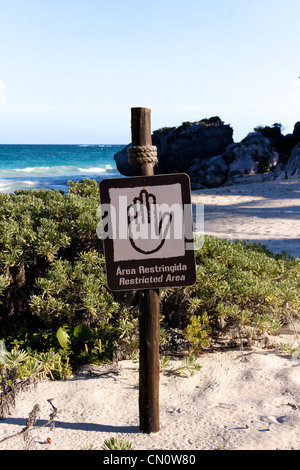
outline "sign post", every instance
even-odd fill
[[[159,413],[159,349],[160,327],[160,310],[159,289],[152,289],[140,292],[139,345],[140,343],[139,364],[139,404],[140,430],[145,433],[155,433],[160,430]],[[143,108],[132,108],[131,115],[132,147],[152,147],[151,126],[151,110]],[[135,163],[135,173],[138,177],[140,175],[149,176],[154,175],[154,163],[143,158],[140,163]]]
[[[129,152],[129,159],[135,170],[135,177],[129,178],[103,179],[100,184],[100,192],[104,246],[108,288],[113,291],[138,290],[140,310],[139,323],[140,350],[139,365],[139,402],[140,430],[145,433],[156,433],[160,430],[159,415],[159,368],[160,310],[159,288],[193,285],[196,281],[196,271],[193,238],[190,184],[188,176],[183,174],[159,175],[154,177],[154,167],[157,162],[156,147],[152,147],[150,115],[151,110],[143,108],[132,108],[132,146]]]

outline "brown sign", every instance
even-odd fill
[[[192,285],[196,282],[196,271],[193,238],[193,227],[190,182],[189,177],[184,174],[171,174],[173,175],[143,176],[128,178],[105,179],[100,182],[100,194],[102,225],[99,236],[103,239],[106,265],[107,283],[110,291],[142,290],[166,287],[178,287]]]

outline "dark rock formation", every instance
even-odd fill
[[[282,135],[281,130],[282,126],[278,123],[272,126],[258,127],[239,143],[233,143],[233,129],[228,125],[224,125],[220,118],[216,117],[193,123],[187,122],[178,127],[161,129],[153,132],[152,143],[157,147],[159,163],[155,168],[155,174],[165,174],[177,172],[187,173],[190,177],[192,190],[216,187],[238,183],[295,177],[300,177],[300,122],[296,123],[292,134]],[[115,155],[118,171],[125,176],[133,176],[133,168],[128,162],[128,146]]]
[[[233,143],[233,130],[229,125],[225,125],[218,117],[216,117],[193,123],[187,122],[176,128],[165,128],[153,132],[152,139],[153,145],[157,147],[159,163],[155,168],[155,174],[166,174],[176,172],[184,172],[197,160],[201,161],[223,153],[229,145]],[[118,171],[125,176],[132,176],[133,170],[128,161],[128,146],[115,155],[115,159]]]
[[[297,122],[294,127],[293,136],[297,141],[298,144],[300,141],[300,122]]]
[[[226,150],[222,155],[213,157],[204,161],[197,160],[192,167],[186,170],[191,179],[192,189],[198,189],[223,186],[221,185],[235,183],[239,181],[241,175],[252,175],[268,173],[276,167],[279,159],[278,153],[274,149],[271,142],[259,132],[254,132],[249,134],[243,141],[229,145]]]
[[[300,122],[297,122],[294,127],[294,130],[292,134],[283,135],[281,131],[282,127],[281,124],[275,124],[272,126],[260,126],[254,129],[259,132],[265,137],[269,139],[279,156],[279,163],[286,164],[290,156],[292,151],[296,145],[300,142]]]
[[[296,177],[300,177],[300,143],[298,143],[295,148],[294,148],[285,168],[287,178]]]
[[[237,175],[244,174],[249,175],[267,173],[275,168],[279,161],[279,155],[275,150],[270,140],[262,135],[259,131],[247,134],[249,135],[239,143],[233,144],[227,148],[223,156],[224,160],[228,163],[229,167],[228,172],[228,180],[231,181]]]
[[[194,162],[193,166],[189,168],[186,172],[190,177],[191,181],[191,186],[193,190],[208,188],[218,187],[223,185],[227,181],[228,175],[228,165],[225,161],[222,155],[220,156],[216,156],[209,159],[203,160],[198,160]]]

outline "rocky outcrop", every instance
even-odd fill
[[[286,177],[288,178],[295,177],[293,178],[300,177],[300,143],[296,145],[296,146],[292,152],[292,153],[289,159],[285,168],[286,173]]]
[[[197,190],[198,189],[216,187],[240,183],[259,182],[270,180],[300,177],[300,122],[296,122],[295,126],[292,134],[282,135],[280,125],[276,124],[272,127],[269,126],[257,128],[255,132],[249,133],[245,139],[238,143],[234,143],[228,146],[223,154],[203,161],[195,160],[190,168],[185,172],[189,174],[191,179],[192,189]]]
[[[229,145],[223,154],[203,161],[196,161],[187,171],[191,179],[192,189],[197,189],[215,187],[238,182],[243,175],[252,175],[268,173],[277,166],[279,159],[279,155],[274,149],[270,141],[259,132],[252,132],[242,142]]]
[[[297,122],[294,127],[293,136],[299,143],[300,141],[300,122]]]
[[[228,176],[228,166],[224,159],[222,155],[220,156],[216,156],[209,159],[203,160],[198,160],[194,162],[193,166],[189,168],[186,172],[190,177],[191,182],[191,186],[193,190],[218,187],[223,185],[226,183]]]
[[[292,134],[282,135],[280,124],[275,124],[271,127],[258,127],[239,143],[234,143],[232,138],[233,130],[229,125],[224,125],[220,118],[216,117],[193,123],[187,122],[178,127],[161,129],[154,132],[152,136],[152,143],[157,147],[159,163],[155,168],[155,174],[165,174],[177,172],[184,172],[190,176],[192,189],[195,190],[239,183],[296,177],[300,177],[300,122],[296,123]],[[133,169],[128,162],[128,146],[115,155],[118,171],[125,176],[133,176]]]
[[[269,139],[275,150],[279,156],[279,163],[283,165],[287,163],[292,151],[295,147],[300,141],[300,122],[297,122],[294,127],[293,133],[285,135],[281,134],[282,126],[281,124],[275,124],[272,126],[260,126],[254,129],[261,133],[265,137]]]
[[[271,142],[259,132],[248,133],[248,136],[239,143],[229,146],[223,156],[224,160],[228,163],[228,182],[233,181],[236,175],[250,175],[268,173],[276,167],[279,161],[279,154],[274,149]]]
[[[155,174],[165,174],[177,172],[184,172],[197,160],[202,161],[223,153],[229,145],[233,143],[233,130],[229,125],[225,125],[218,117],[207,119],[192,123],[187,122],[178,127],[161,129],[152,133],[152,142],[157,148],[159,163],[155,168]],[[125,176],[132,176],[133,170],[128,161],[128,146],[115,155],[115,159],[118,171]]]

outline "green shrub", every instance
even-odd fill
[[[109,323],[115,313],[120,321],[119,306],[107,289],[106,283],[102,243],[95,234],[98,221],[96,214],[99,203],[99,193],[97,183],[91,179],[70,183],[69,194],[51,190],[19,190],[12,194],[0,195],[1,200],[0,211],[0,325],[2,338],[8,347],[25,347],[31,350],[36,348],[44,353],[50,348],[58,349],[60,346],[55,334],[58,328],[62,326],[73,328],[84,323],[98,329],[97,338],[97,346],[102,341],[102,351],[111,352],[112,346],[106,344],[110,338],[116,340],[117,334],[112,335]],[[103,338],[98,335],[99,331],[103,331]]]
[[[164,293],[163,302],[163,313],[169,325],[184,328],[188,327],[191,317],[207,315],[205,322],[211,329],[213,335],[223,333],[236,326],[245,326],[253,328],[258,333],[275,331],[282,323],[300,315],[299,303],[300,297],[300,260],[292,258],[285,254],[275,257],[262,245],[238,241],[234,243],[229,241],[206,236],[203,248],[196,253],[197,273],[197,282],[194,286],[180,289],[170,289]],[[200,335],[202,331],[199,323]]]
[[[112,314],[117,310],[119,306],[114,300],[112,296],[106,288],[106,282],[104,268],[104,257],[93,250],[94,251],[84,252],[78,255],[73,262],[59,259],[53,262],[45,277],[39,277],[35,283],[37,294],[30,297],[29,304],[33,313],[43,319],[44,323],[51,323],[57,317],[60,321],[58,323],[64,322],[70,325],[83,322],[94,325],[109,320]]]
[[[41,277],[45,277],[49,270],[53,270],[53,263],[70,261],[85,251],[95,250],[100,254],[102,250],[102,245],[96,234],[97,219],[96,212],[100,200],[94,194],[89,197],[74,194],[74,187],[72,187],[72,194],[66,195],[59,191],[47,190],[18,190],[13,194],[5,195],[0,206],[0,294],[2,303],[0,317],[0,322],[5,320],[8,315],[17,314],[21,312],[23,316],[32,315],[28,300],[36,291],[36,280]],[[79,193],[84,194],[83,184],[82,182]],[[89,190],[91,183],[86,183]]]
[[[106,287],[105,267],[102,245],[96,234],[97,219],[96,214],[99,205],[98,186],[93,180],[70,183],[70,194],[66,195],[59,191],[47,190],[20,190],[13,194],[0,194],[0,340],[4,340],[7,348],[22,348],[34,356],[36,352],[45,353],[51,350],[59,353],[67,365],[69,360],[96,361],[112,358],[114,342],[129,354],[137,349],[137,324],[138,308],[134,293],[110,293]],[[200,349],[206,344],[209,337],[223,333],[237,326],[254,329],[258,333],[275,330],[279,324],[299,315],[300,261],[285,254],[275,257],[262,245],[228,241],[206,236],[203,248],[196,253],[197,273],[197,283],[191,287],[161,290],[161,305],[163,320],[162,328],[173,327],[185,329],[193,348]],[[60,328],[70,336],[69,347],[63,347],[55,334]],[[90,335],[84,339],[81,324],[90,330]]]
[[[98,199],[99,195],[99,190],[97,182],[94,180],[86,179],[84,179],[80,181],[68,181],[69,188],[69,192],[72,194],[78,195],[82,197],[93,197],[97,199]]]
[[[190,318],[190,323],[183,332],[184,338],[188,340],[192,347],[192,351],[197,354],[202,348],[207,346],[211,332],[211,330],[206,311],[204,314],[200,316],[200,315],[197,316],[195,315]]]

